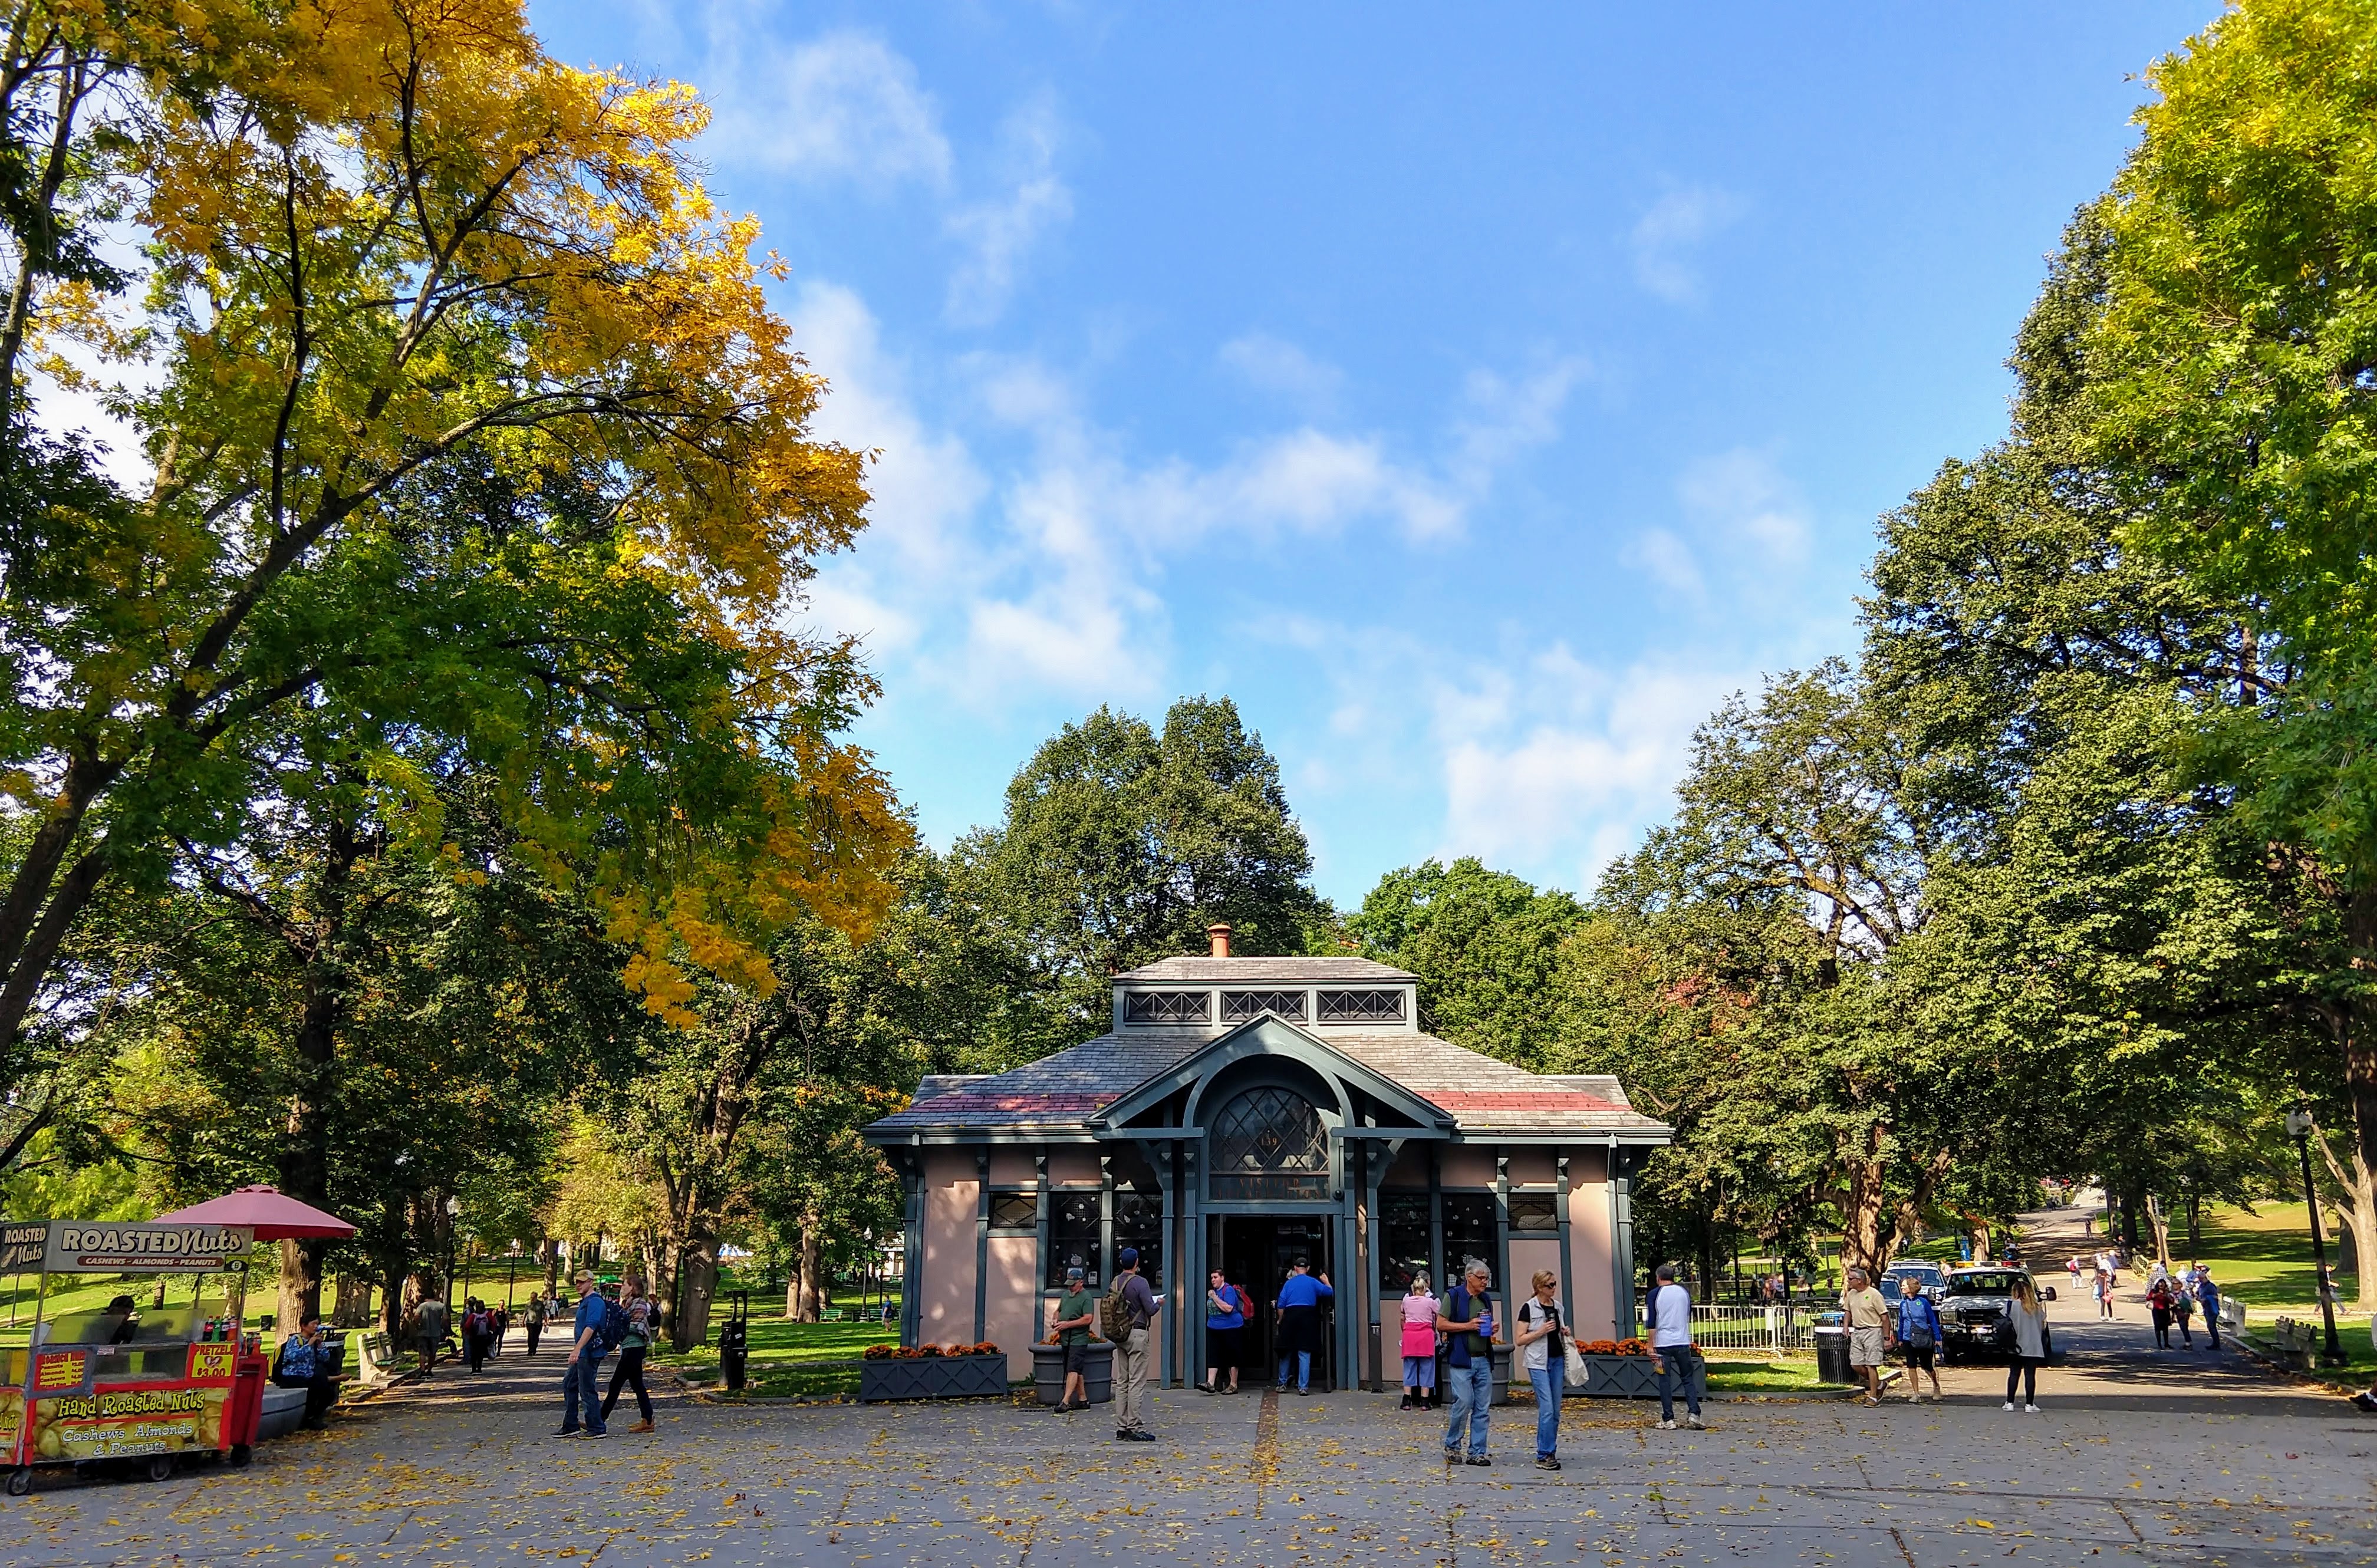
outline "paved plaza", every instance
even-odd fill
[[[14,1564],[863,1563],[1058,1565],[1119,1558],[1201,1564],[1741,1562],[1916,1565],[2134,1561],[2234,1565],[2377,1562],[2377,1419],[2204,1353],[2155,1357],[2134,1320],[2096,1329],[2072,1303],[2058,1304],[2057,1335],[2072,1355],[2042,1381],[2040,1416],[2004,1415],[1994,1369],[1952,1372],[1950,1404],[1860,1409],[1837,1399],[1714,1402],[1708,1432],[1654,1430],[1654,1406],[1571,1401],[1558,1475],[1532,1468],[1532,1408],[1496,1411],[1493,1468],[1444,1468],[1437,1419],[1398,1411],[1392,1395],[1158,1397],[1159,1443],[1117,1445],[1105,1410],[1069,1418],[995,1402],[901,1406],[736,1406],[666,1398],[656,1435],[555,1442],[559,1356],[508,1357],[478,1381],[453,1370],[342,1417],[335,1430],[269,1444],[250,1469],[204,1468],[162,1483],[78,1484],[61,1476],[0,1508],[0,1562]]]

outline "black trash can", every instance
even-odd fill
[[[1848,1330],[1843,1325],[1820,1325],[1813,1329],[1816,1350],[1819,1382],[1825,1384],[1846,1386],[1854,1382],[1851,1371]]]
[[[719,1359],[722,1380],[728,1392],[740,1392],[746,1388],[747,1363],[747,1294],[737,1291],[735,1295],[735,1312],[719,1328]]]

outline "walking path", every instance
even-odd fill
[[[663,1395],[656,1434],[555,1441],[561,1351],[508,1355],[477,1379],[454,1367],[339,1418],[333,1430],[268,1443],[248,1470],[197,1469],[163,1483],[52,1481],[0,1507],[0,1562],[54,1568],[142,1564],[821,1563],[1057,1566],[1124,1557],[1210,1564],[1768,1562],[1913,1565],[2128,1561],[2237,1565],[2377,1562],[2377,1420],[2229,1366],[2157,1359],[2075,1324],[2073,1366],[2055,1371],[2037,1417],[2001,1413],[1988,1368],[1958,1371],[1950,1404],[1857,1408],[1839,1400],[1714,1402],[1708,1432],[1653,1430],[1655,1406],[1577,1401],[1565,1413],[1561,1473],[1533,1470],[1530,1408],[1496,1410],[1494,1468],[1444,1468],[1438,1418],[1396,1410],[1394,1395],[1339,1394],[1306,1400],[1164,1393],[1155,1399],[1156,1444],[1116,1445],[1107,1410],[1064,1418],[997,1401],[910,1406],[733,1406]]]

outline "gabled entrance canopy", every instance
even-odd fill
[[[1376,1124],[1407,1137],[1451,1137],[1456,1123],[1451,1114],[1303,1029],[1267,1013],[1220,1035],[1199,1050],[1143,1082],[1086,1120],[1098,1136],[1142,1136],[1160,1128],[1169,1136],[1196,1136],[1210,1110],[1206,1090],[1233,1065],[1258,1059],[1294,1061],[1310,1070],[1335,1094],[1336,1125],[1342,1129],[1362,1125],[1351,1095],[1356,1091],[1373,1104]],[[1176,1120],[1161,1119],[1160,1113],[1185,1092]]]

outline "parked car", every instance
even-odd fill
[[[1882,1273],[1878,1287],[1888,1300],[1895,1301],[1903,1296],[1902,1279],[1911,1275],[1917,1280],[1920,1292],[1937,1303],[1943,1298],[1947,1280],[1946,1271],[1939,1264],[1918,1260],[1905,1260],[1893,1265]]]
[[[1942,1356],[1952,1361],[1973,1356],[2012,1356],[2015,1344],[2010,1315],[2011,1296],[2015,1278],[2031,1278],[2026,1269],[1991,1263],[1949,1270],[1939,1307],[1943,1333]],[[2043,1347],[2049,1360],[2055,1357],[2051,1325],[2044,1331]],[[2055,1299],[2053,1287],[2041,1287],[2032,1279],[2033,1289],[2041,1301]]]

